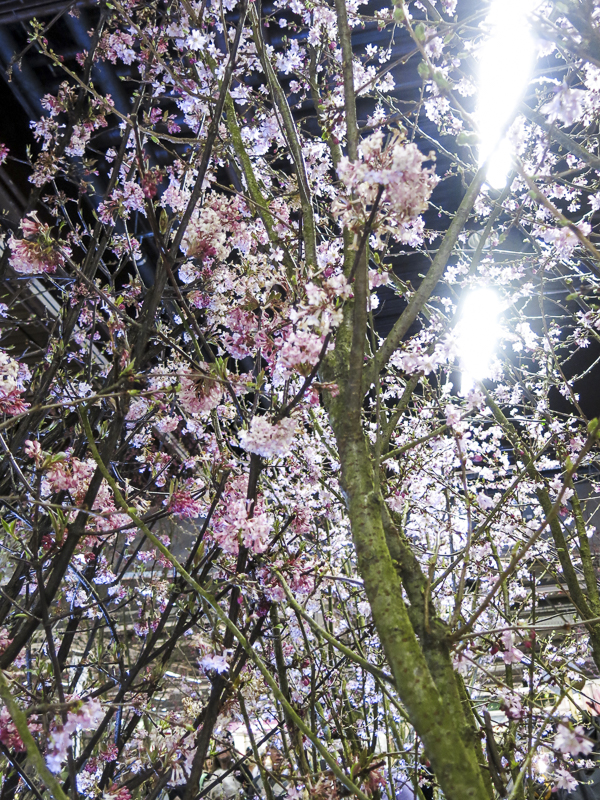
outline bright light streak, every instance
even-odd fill
[[[481,287],[469,293],[463,301],[461,316],[457,326],[458,340],[458,350],[462,374],[461,390],[464,395],[474,386],[476,381],[482,380],[488,377],[489,371],[499,338],[500,326],[498,318],[501,311],[500,300],[493,290]]]
[[[498,189],[504,188],[511,165],[511,152],[509,142],[502,136],[530,79],[535,61],[536,47],[527,18],[539,0],[492,0],[487,22],[490,28],[490,36],[480,51],[479,90],[477,117],[480,134],[479,160],[480,166],[492,154],[487,175],[487,183]]]
[[[545,775],[548,771],[549,765],[548,761],[549,757],[546,753],[542,755],[537,757],[533,761],[533,767],[535,771],[540,775]]]

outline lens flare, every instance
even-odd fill
[[[476,114],[480,136],[479,160],[480,166],[490,157],[487,178],[488,184],[500,190],[505,185],[512,161],[510,145],[505,136],[506,129],[531,77],[536,57],[536,44],[527,18],[537,4],[537,0],[493,0],[487,18],[490,34],[479,54],[479,82],[478,105]]]
[[[499,339],[500,327],[498,318],[501,311],[500,299],[492,289],[480,288],[469,293],[465,298],[462,305],[462,311],[457,328],[458,338],[458,350],[462,374],[461,390],[464,395],[474,386],[476,381],[482,380],[488,377],[492,359]]]

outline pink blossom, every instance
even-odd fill
[[[579,755],[585,756],[592,752],[594,746],[592,741],[586,738],[582,725],[571,729],[567,723],[559,723],[554,743],[554,747],[562,753],[570,755],[575,757]]]
[[[125,418],[128,421],[136,421],[142,418],[147,414],[150,407],[150,404],[147,398],[141,397],[137,397],[132,400],[129,407],[128,412]]]
[[[9,148],[3,143],[0,143],[0,165],[4,163],[6,160],[10,151],[9,152]]]
[[[477,500],[479,507],[485,511],[489,510],[495,506],[494,502],[492,498],[487,495],[483,492],[479,492],[477,495]]]
[[[112,247],[113,251],[120,259],[128,256],[135,261],[142,260],[142,254],[140,248],[140,243],[135,237],[116,234],[113,236]],[[128,300],[135,296],[133,286],[128,286]],[[139,287],[137,291],[139,292]]]
[[[223,394],[221,384],[216,380],[199,376],[194,378],[191,372],[187,371],[181,375],[180,382],[180,390],[178,394],[179,403],[184,411],[189,414],[194,415],[201,414],[209,412],[217,406],[220,402]]]
[[[243,498],[239,497],[229,501],[225,513],[219,515],[213,527],[213,537],[220,545],[224,551],[236,555],[239,550],[240,541],[254,553],[260,553],[265,551],[268,545],[268,537],[272,529],[272,525],[268,517],[256,509],[252,518],[248,518],[247,501]]]
[[[248,452],[257,454],[265,458],[285,455],[289,452],[297,426],[295,420],[290,417],[273,424],[264,416],[254,416],[249,429],[240,432],[239,436],[242,448]]]
[[[60,772],[62,765],[67,757],[67,751],[71,742],[71,735],[78,730],[94,730],[104,717],[104,713],[98,700],[90,699],[75,710],[68,712],[66,721],[59,727],[50,732],[50,745],[46,754],[46,763],[50,772]]]
[[[25,217],[20,224],[23,234],[23,239],[17,239],[12,233],[8,243],[12,254],[9,260],[11,267],[20,274],[32,274],[53,273],[58,266],[63,266],[65,262],[63,255],[56,250],[56,239],[52,234],[49,226],[38,221],[34,214],[30,214],[29,217]],[[69,248],[63,247],[65,251],[69,252]]]
[[[8,630],[3,626],[0,630],[0,653],[4,652],[7,648],[13,641],[9,636]]]
[[[521,720],[526,714],[526,710],[523,708],[521,699],[519,695],[507,689],[500,691],[501,709],[510,720]]]
[[[211,655],[207,655],[202,658],[200,662],[205,671],[209,671],[213,670],[219,674],[227,672],[230,669],[225,656],[213,654]]]
[[[163,193],[161,197],[161,204],[170,207],[175,212],[180,212],[184,211],[187,203],[187,196],[180,188],[178,184],[172,182]]]
[[[540,109],[547,117],[549,122],[561,121],[566,125],[572,125],[582,117],[584,112],[584,101],[587,93],[582,90],[563,87],[557,92],[552,100]]]
[[[39,461],[42,453],[42,449],[40,444],[38,441],[26,440],[24,444],[24,452],[28,457],[33,459],[37,462]]]
[[[286,52],[277,54],[277,68],[287,74],[294,72],[298,72],[303,66],[305,54],[300,48],[298,40],[294,38],[291,40],[289,49]],[[321,11],[321,6],[316,8]]]
[[[563,789],[568,792],[572,792],[576,790],[578,786],[578,782],[567,769],[561,767],[554,771],[554,778],[556,789]]]
[[[419,215],[426,210],[429,198],[438,181],[432,169],[423,169],[423,162],[427,160],[413,143],[405,143],[399,134],[384,148],[382,131],[376,131],[361,142],[360,151],[361,159],[352,163],[344,156],[338,168],[340,179],[352,195],[335,201],[332,208],[333,212],[339,215],[343,223],[359,233],[370,215],[372,206],[381,186],[383,190],[380,198],[379,209],[373,228],[381,233],[387,231],[400,241],[410,241],[412,228]]]
[[[447,404],[445,409],[446,423],[449,427],[457,429],[461,421],[461,410],[456,406],[451,404]]]
[[[50,747],[46,755],[46,763],[50,771],[54,773],[59,773],[63,762],[67,759],[67,752],[71,742],[71,733],[75,730],[65,725],[63,728],[52,731],[50,737]]]
[[[65,454],[60,460],[55,460],[45,474],[43,484],[43,489],[46,494],[61,491],[69,491],[73,500],[77,504],[82,504],[91,480],[97,466],[93,459],[81,460]],[[108,485],[104,480],[100,486],[94,502],[93,510],[103,512],[104,516],[100,517],[95,517],[88,524],[99,530],[110,530],[114,527],[129,523],[129,517],[120,513],[110,514],[110,512],[116,511],[114,498]]]
[[[272,529],[272,525],[266,514],[256,513],[251,519],[247,519],[244,525],[242,535],[243,544],[252,552],[258,554],[263,552],[267,549],[269,541],[269,535]]]
[[[170,134],[175,134],[181,132],[181,127],[175,122],[176,116],[174,115],[169,115],[167,122],[167,129]]]
[[[136,54],[132,47],[134,43],[133,37],[129,34],[118,30],[112,33],[106,33],[102,38],[99,49],[103,56],[115,64],[118,58],[126,64],[132,64],[135,59]]]
[[[25,390],[27,384],[31,377],[31,374],[27,366],[18,362],[10,356],[4,351],[0,349],[0,412],[15,415],[22,413],[30,406],[22,400],[21,395]]]
[[[181,417],[174,415],[170,415],[160,419],[155,423],[154,428],[160,433],[171,433],[177,429],[181,420]]]
[[[94,728],[101,722],[104,717],[104,712],[100,702],[94,698],[90,698],[83,703],[80,708],[76,710],[75,715],[77,727],[82,730],[89,730]]]
[[[118,747],[114,744],[109,744],[105,751],[99,753],[99,758],[104,762],[108,763],[116,761],[118,754]]]
[[[503,660],[506,664],[510,664],[520,662],[523,657],[523,653],[514,647],[513,635],[511,631],[504,631],[501,636],[502,641],[505,649],[502,653]]]
[[[227,321],[230,332],[224,335],[224,342],[228,351],[233,357],[241,359],[255,351],[257,344],[257,333],[258,321],[256,315],[238,308],[234,308],[228,316]]]
[[[207,45],[209,41],[208,37],[199,30],[194,28],[190,33],[190,34],[187,38],[186,43],[188,47],[192,50],[200,50],[204,49]]]
[[[211,197],[212,203],[194,212],[182,241],[182,249],[188,257],[196,257],[200,259],[216,258],[220,261],[224,261],[231,251],[231,245],[228,240],[228,234],[237,215],[232,208],[226,201]]]
[[[193,262],[189,261],[183,264],[179,269],[179,276],[183,282],[187,284],[192,283],[197,280],[200,276],[200,271],[196,265]]]
[[[287,377],[294,369],[304,374],[308,374],[313,366],[317,363],[323,347],[323,338],[315,334],[300,330],[291,334],[279,352],[277,362],[278,371]]]
[[[567,227],[561,228],[547,228],[542,235],[545,242],[553,245],[557,253],[560,258],[569,258],[578,243],[578,237],[571,229]]]
[[[455,12],[457,3],[457,0],[441,0],[441,2],[445,12],[451,17]]]
[[[600,715],[600,685],[589,681],[582,692],[582,696],[585,700],[585,705],[591,715],[596,716]]]
[[[112,225],[116,215],[124,219],[129,219],[131,211],[137,211],[145,214],[145,197],[143,188],[134,182],[130,181],[126,181],[121,189],[114,190],[110,198],[105,202],[98,205],[98,217],[105,224]]]
[[[113,786],[109,791],[105,791],[102,796],[101,800],[131,800],[131,792],[127,786]]]
[[[199,517],[206,509],[205,504],[200,500],[195,498],[188,492],[184,490],[174,492],[169,502],[169,511],[185,519],[194,519]]]
[[[212,536],[225,552],[237,555],[241,543],[255,553],[260,553],[265,551],[269,543],[269,537],[273,528],[271,520],[264,507],[264,500],[259,497],[251,510],[246,499],[247,483],[247,476],[240,476],[231,481],[223,495],[222,501],[213,517]],[[249,517],[250,509],[253,513]]]
[[[3,707],[0,711],[0,741],[8,748],[17,752],[21,752],[25,751],[25,747],[13,723],[7,708]]]

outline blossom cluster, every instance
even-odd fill
[[[26,364],[21,363],[14,359],[4,350],[0,350],[0,412],[12,415],[24,413],[30,405],[24,401],[22,396],[26,391],[32,374]]]
[[[70,248],[66,243],[57,241],[48,225],[39,221],[34,213],[23,219],[20,224],[23,236],[19,238],[12,235],[8,242],[11,253],[9,261],[11,266],[17,273],[29,275],[37,275],[45,273],[54,273],[57,268],[64,265],[66,256],[70,255]]]
[[[418,244],[422,237],[423,225],[420,215],[426,210],[430,196],[438,181],[432,167],[423,168],[423,163],[433,157],[423,155],[415,144],[406,142],[401,133],[394,134],[385,144],[383,131],[379,130],[362,140],[360,147],[360,160],[353,162],[344,156],[338,168],[339,177],[348,194],[334,203],[333,211],[346,226],[360,233],[369,220],[376,204],[377,208],[371,228],[377,235],[374,244],[380,243],[382,234],[389,233],[398,241],[409,244]]]
[[[95,729],[105,715],[101,705],[97,700],[90,699],[84,702],[79,701],[75,709],[68,711],[65,721],[50,732],[50,743],[46,757],[47,766],[54,773],[60,772],[63,763],[67,758],[67,751],[71,744],[71,738],[74,732],[79,730],[83,731]],[[76,703],[79,698],[73,698]]]
[[[290,450],[297,426],[296,420],[292,417],[285,418],[273,424],[265,417],[254,416],[248,430],[240,432],[240,442],[245,451],[267,458],[286,455]]]

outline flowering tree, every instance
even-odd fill
[[[167,787],[182,784],[185,800],[197,799],[208,756],[234,724],[246,730],[268,794],[273,794],[258,750],[270,740],[284,753],[287,795],[394,797],[407,783],[420,798],[432,786],[450,800],[533,797],[543,784],[573,789],[594,748],[584,721],[596,716],[595,696],[576,693],[600,668],[600,601],[592,527],[599,425],[579,398],[577,381],[596,374],[600,333],[598,221],[599,202],[600,14],[595,2],[542,2],[530,14],[539,56],[537,80],[507,125],[513,164],[504,188],[492,189],[477,158],[476,69],[491,32],[485,7],[468,16],[454,0],[403,2],[373,10],[358,2],[279,0],[268,11],[256,2],[112,0],[101,7],[90,45],[71,69],[51,48],[44,27],[34,22],[30,42],[65,76],[58,95],[43,98],[47,115],[32,124],[40,150],[31,163],[31,196],[20,226],[4,236],[3,269],[27,287],[34,278],[62,308],[47,324],[47,347],[37,364],[18,351],[0,350],[2,553],[0,677],[3,796],[156,798]],[[482,375],[464,366],[461,347],[495,324],[484,317],[475,331],[460,321],[463,295],[476,290],[493,291],[498,304],[498,347]],[[93,69],[101,62],[125,65],[131,105],[125,114],[93,84]],[[377,335],[377,304],[396,294],[403,308],[387,336]],[[398,103],[394,84],[415,64],[421,81],[409,103]],[[549,586],[570,599],[569,618],[548,615]],[[352,32],[367,28],[390,46],[353,47]],[[403,279],[403,265],[418,257],[425,266],[417,284]],[[3,308],[6,328],[18,327],[18,296]],[[458,207],[439,206],[446,185],[460,187]],[[390,54],[397,39],[406,45],[398,62]],[[274,27],[286,32],[276,48],[269,41]]]

